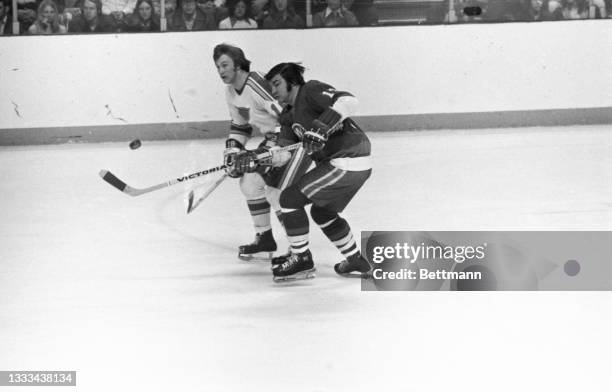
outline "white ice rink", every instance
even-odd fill
[[[121,193],[98,178],[99,169],[108,169],[132,186],[143,187],[221,163],[222,140],[145,142],[133,152],[126,143],[80,144],[0,148],[0,370],[77,370],[77,388],[63,387],[52,390],[105,391],[334,391],[611,391],[610,356],[612,349],[611,292],[361,292],[359,280],[338,278],[331,268],[340,255],[312,225],[311,245],[319,273],[316,279],[286,285],[273,284],[268,264],[240,262],[236,257],[236,247],[253,239],[248,212],[235,181],[226,181],[191,215],[185,214],[185,195],[194,186],[201,191],[216,175],[133,198]],[[610,126],[412,132],[371,134],[375,160],[373,175],[344,213],[356,234],[363,230],[606,230],[612,229],[612,135]],[[275,220],[274,225],[282,249],[287,245]]]

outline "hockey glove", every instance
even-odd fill
[[[328,138],[327,136],[321,128],[316,129],[312,129],[304,133],[302,142],[305,150],[308,154],[314,153],[323,149]],[[315,120],[314,122],[317,126],[316,122],[319,120]]]
[[[315,128],[304,133],[303,140],[304,148],[309,153],[313,153],[323,149],[330,135],[340,127],[342,123],[341,121],[342,115],[331,108],[328,108],[323,112],[319,118],[312,121]]]
[[[244,146],[239,141],[230,138],[226,140],[226,147],[223,153],[224,166],[226,165],[225,171],[230,177],[235,178],[241,177],[243,173],[236,169],[236,159],[239,153],[244,150]]]
[[[258,157],[256,151],[250,150],[245,150],[247,151],[242,151],[237,154],[234,166],[235,167],[235,171],[241,175],[245,173],[250,173],[255,171],[259,167],[258,161]]]

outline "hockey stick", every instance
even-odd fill
[[[193,211],[214,191],[228,176],[227,172],[221,177],[214,182],[206,191],[195,200],[195,195],[194,190],[190,190],[188,197],[187,215]],[[300,147],[301,143],[297,143],[292,145],[280,148],[274,151],[287,151],[296,149]]]
[[[187,181],[218,171],[223,170],[227,167],[225,164],[197,172],[171,180],[149,187],[140,189],[132,187],[128,185],[117,177],[111,172],[104,169],[99,172],[99,176],[105,181],[122,192],[132,196],[137,196]],[[302,144],[300,143],[296,143],[276,150],[274,152],[289,151],[296,149]]]
[[[121,180],[108,170],[101,170],[99,173],[100,177],[105,181],[122,192],[131,196],[137,196],[164,188],[183,182],[195,179],[195,178],[225,169],[227,165],[223,165],[197,172],[181,177],[177,178],[155,185],[142,189],[131,187]]]
[[[200,195],[196,201],[194,201],[194,192],[192,189],[189,193],[188,200],[187,214],[191,213],[196,208],[227,178],[229,174],[225,173],[220,177],[201,195]]]

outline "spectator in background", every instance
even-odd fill
[[[106,15],[111,15],[113,18],[119,30],[121,30],[126,23],[125,16],[135,12],[136,0],[102,0],[102,13]]]
[[[71,16],[77,16],[81,11],[82,4],[82,0],[57,0],[56,3],[59,13],[64,13],[68,12],[74,14]]]
[[[295,12],[292,0],[272,0],[268,16],[266,18],[263,23],[263,27],[267,29],[284,28],[305,28],[305,21]]]
[[[612,2],[612,0],[592,0],[592,5],[594,8],[594,15],[589,13],[589,17],[592,18],[605,18],[609,17],[607,10],[609,10]]]
[[[17,0],[17,4],[18,20],[20,24],[20,34],[28,31],[29,27],[33,24],[37,17],[37,11],[38,4],[36,0]]]
[[[82,11],[82,0],[55,0],[60,14],[59,18],[60,24],[64,24],[70,33],[70,24],[72,20],[81,15]]]
[[[168,18],[174,14],[178,8],[178,1],[176,0],[166,0],[165,3],[165,8],[166,18]]]
[[[133,14],[126,18],[125,30],[129,32],[143,32],[160,31],[160,24],[158,19],[154,12],[154,8],[152,0],[138,0]]]
[[[36,35],[43,34],[63,34],[67,33],[67,27],[59,23],[59,14],[57,6],[53,0],[43,0],[40,4],[38,8],[36,21],[28,28],[28,33]]]
[[[165,4],[165,17],[169,20],[177,8],[177,0],[166,0],[164,4]],[[161,15],[161,0],[153,0],[154,10],[154,14],[159,15],[157,16]]]
[[[273,0],[251,0],[251,16],[257,23],[259,28],[263,28],[263,22],[268,16],[270,12],[270,7]]]
[[[562,0],[562,9],[563,19],[567,20],[576,19],[587,19],[589,11],[589,5],[587,1],[583,0]]]
[[[541,21],[563,20],[563,16],[561,6],[557,1],[551,0],[531,0],[531,9],[530,11],[532,20]]]
[[[213,15],[208,15],[201,12],[196,5],[196,0],[181,0],[181,7],[173,14],[172,18],[169,18],[168,29],[174,31],[191,31],[214,30],[218,27],[217,26]]]
[[[327,1],[325,0],[311,0],[311,12],[313,16],[317,13],[324,11],[327,7]],[[296,0],[295,6],[298,11],[299,15],[306,15],[301,13],[300,14],[299,10],[304,10],[304,13],[305,11],[306,5],[307,0]]]
[[[10,16],[10,5],[9,0],[0,0],[0,35],[12,35],[12,20]]]
[[[72,19],[69,25],[68,32],[79,33],[97,33],[114,32],[116,28],[113,18],[102,13],[102,6],[100,0],[84,0],[81,9],[81,13]]]
[[[354,14],[350,11],[342,7],[342,0],[327,0],[327,8],[313,16],[313,27],[328,27],[351,26],[358,26],[358,21]]]
[[[208,17],[206,18],[212,18],[215,22],[215,30],[218,26],[220,21],[226,18],[229,14],[227,8],[224,6],[217,6],[214,0],[197,0],[197,6],[200,11]]]
[[[343,0],[343,7],[353,13],[357,19],[359,26],[371,26],[378,25],[378,13],[377,9],[372,0]]]
[[[528,9],[529,5],[522,0],[489,0],[485,17],[485,21],[509,22],[512,21],[525,21],[530,19]]]
[[[221,21],[219,24],[219,29],[254,29],[258,28],[257,22],[251,18],[250,6],[247,0],[236,0],[228,3],[229,16]]]

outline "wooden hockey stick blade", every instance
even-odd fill
[[[140,189],[132,187],[128,185],[117,177],[114,174],[107,170],[101,170],[99,173],[100,177],[105,181],[122,192],[131,196],[137,196],[151,192],[183,182],[189,181],[208,174],[225,169],[225,165],[215,167],[211,168],[173,179],[150,187]]]
[[[220,185],[229,175],[225,173],[220,177],[201,195],[200,195],[198,199],[194,201],[195,197],[193,189],[190,192],[188,198],[188,203],[187,214],[191,213],[196,208]]]
[[[172,185],[168,182],[164,183],[155,185],[154,186],[142,189],[139,189],[131,187],[117,177],[111,172],[107,170],[101,170],[99,173],[100,177],[105,181],[122,192],[131,196],[137,196],[157,190]]]
[[[99,176],[105,181],[119,190],[123,192],[127,186],[126,184],[110,172],[111,171],[106,170],[102,170],[99,172]]]

